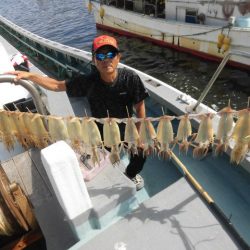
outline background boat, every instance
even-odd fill
[[[250,48],[247,42],[250,36],[250,17],[248,16],[249,8],[248,10],[249,2],[235,2],[223,1],[207,2],[195,0],[187,2],[179,1],[134,1],[108,1],[89,1],[89,9],[93,10],[97,28],[116,32],[120,34],[141,38],[162,46],[166,46],[180,51],[184,51],[203,58],[215,61],[220,61],[229,48],[249,52]],[[241,68],[250,69],[250,63],[248,58],[243,59],[237,56],[233,56],[229,64]]]

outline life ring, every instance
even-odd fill
[[[224,2],[222,8],[223,13],[224,15],[227,19],[232,15],[234,11],[234,7],[235,7],[233,3],[230,3],[232,2],[227,0],[225,1]]]

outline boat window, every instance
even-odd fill
[[[125,9],[127,10],[131,10],[132,12],[134,8],[134,4],[133,0],[125,0]]]
[[[155,17],[165,18],[165,1],[163,0],[147,0],[145,1],[144,12],[147,16],[148,15]]]
[[[186,9],[186,11],[185,22],[190,23],[197,23],[197,16],[198,10],[194,9]]]
[[[141,13],[155,17],[161,18],[165,18],[165,0],[101,0],[100,2],[103,4],[116,7],[122,9],[128,10],[136,12]]]
[[[145,1],[145,13],[146,15],[155,16],[156,14],[156,10],[155,1],[153,0],[147,0],[149,1]]]
[[[133,0],[134,6],[133,10],[134,12],[143,13],[144,11],[144,1],[140,0]]]
[[[157,3],[157,17],[161,18],[165,18],[165,0],[158,0]]]
[[[133,11],[134,5],[134,1],[132,0],[102,0],[103,4],[109,5],[110,6],[114,6],[121,9],[124,9]]]

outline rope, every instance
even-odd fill
[[[172,36],[181,37],[198,36],[203,35],[214,32],[219,30],[223,30],[223,29],[231,27],[228,25],[220,27],[204,32],[202,32],[190,34],[177,35],[173,34],[170,35],[164,34],[164,37],[174,37]],[[133,33],[138,33],[142,35],[150,35],[152,37],[162,37],[163,32],[160,33],[162,34],[156,35],[158,34],[154,35],[153,35],[146,33],[135,30],[137,31],[135,31],[131,29],[128,30],[132,32]],[[124,29],[128,29],[126,27],[114,22],[112,23]]]
[[[214,117],[215,113],[207,113],[191,115],[191,119],[196,118],[200,116],[201,122],[197,134],[190,131],[183,135],[178,135],[180,129],[184,129],[181,121],[178,127],[177,135],[174,139],[173,126],[170,124],[173,119],[180,119],[184,116],[170,116],[164,115],[160,117],[134,118],[127,118],[119,119],[113,118],[75,117],[62,117],[29,113],[0,110],[0,115],[3,115],[2,122],[9,121],[9,126],[4,126],[2,132],[7,135],[3,142],[6,148],[10,149],[14,147],[14,141],[15,131],[11,128],[13,123],[13,127],[22,127],[15,119],[4,117],[4,112],[11,113],[15,116],[25,114],[32,117],[24,117],[24,124],[28,127],[28,131],[20,131],[17,138],[21,145],[26,147],[33,146],[40,148],[44,148],[54,141],[64,140],[70,143],[73,149],[79,151],[91,147],[93,151],[98,147],[110,146],[105,138],[105,127],[111,118],[112,123],[126,123],[129,127],[128,119],[133,119],[134,123],[141,122],[142,127],[139,135],[135,135],[134,141],[126,137],[124,141],[121,141],[119,127],[115,124],[111,125],[117,134],[114,142],[112,142],[113,146],[121,145],[120,149],[123,147],[124,143],[133,144],[138,147],[139,137],[141,142],[145,145],[144,152],[150,152],[151,148],[158,152],[158,156],[165,158],[171,156],[171,151],[170,144],[173,144],[173,148],[178,142],[180,150],[187,150],[189,145],[195,142],[193,154],[194,159],[207,154],[210,145],[216,144],[215,154],[217,155],[228,146],[227,140],[232,139],[236,142],[232,151],[230,161],[239,164],[244,158],[249,149],[237,151],[237,147],[246,148],[250,136],[249,131],[249,109],[244,109],[240,111],[232,111],[228,112],[224,110],[220,112],[230,113],[234,115],[240,112],[247,112],[247,118],[238,120],[241,124],[236,123],[237,131],[242,126],[242,122],[246,123],[243,134],[237,132],[239,138],[232,137],[233,134],[225,136],[228,138],[224,140],[214,137],[211,121]],[[97,126],[93,121],[97,121],[104,124],[104,139],[103,141]],[[160,121],[156,132],[152,124],[147,122]],[[161,122],[169,128],[163,132],[163,126]],[[91,135],[88,134],[89,126],[91,127]],[[26,138],[25,143],[19,138]],[[233,121],[231,116],[232,125],[228,125],[233,128]],[[162,133],[166,133],[163,140]],[[88,126],[85,122],[91,122]],[[219,140],[215,144],[214,139]],[[43,121],[46,125],[44,128]],[[157,147],[159,142],[160,148]],[[33,116],[37,116],[35,120]],[[220,122],[218,132],[220,129]]]
[[[178,116],[162,115],[164,116],[155,117],[137,118],[138,117],[123,118],[119,118],[111,117],[111,118],[116,120],[117,123],[127,123],[128,118],[129,119],[133,119],[136,122],[140,122],[146,119],[152,122],[159,122],[162,117],[166,116],[170,118],[170,120],[175,120],[173,119],[179,120],[185,115]],[[189,119],[196,119],[202,116],[207,115],[211,115],[212,117],[220,114],[220,112],[216,112],[212,113],[208,112],[207,113],[191,114],[188,115]],[[78,118],[81,122],[82,120],[87,118],[98,122],[103,124],[109,117],[105,118],[99,118],[84,116],[86,117],[78,117]],[[239,111],[233,111],[229,113],[233,113],[234,116],[237,117]],[[41,115],[41,117],[47,120],[48,120],[50,116],[46,115]],[[71,116],[67,116],[69,117],[59,117],[66,120],[71,118]],[[53,116],[51,117],[57,117],[55,116],[51,115]],[[16,112],[14,111],[9,111],[12,112]]]

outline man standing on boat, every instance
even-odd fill
[[[121,55],[119,51],[116,39],[109,36],[103,35],[94,39],[92,46],[92,60],[97,70],[93,70],[89,75],[79,75],[73,78],[61,81],[35,74],[31,72],[16,71],[11,73],[16,75],[16,79],[28,79],[49,90],[56,91],[66,91],[69,97],[87,97],[93,117],[100,118],[107,117],[107,110],[110,117],[123,118],[133,115],[133,109],[138,118],[145,118],[145,108],[144,99],[149,96],[147,91],[138,75],[128,69],[122,68],[117,68]],[[130,160],[125,173],[136,185],[137,190],[141,189],[144,185],[142,177],[138,174],[142,169],[146,159],[143,155],[140,149],[138,155],[131,155]],[[122,140],[123,140],[125,128],[125,124],[119,124]],[[99,125],[100,132],[102,133],[102,128],[100,124]]]

